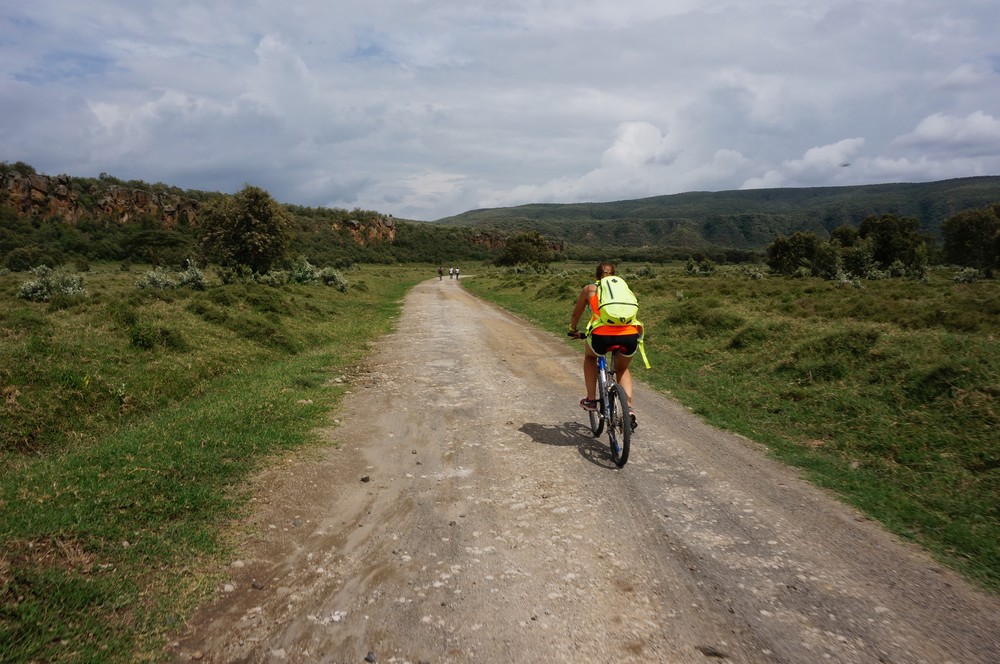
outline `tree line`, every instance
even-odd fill
[[[164,266],[184,266],[190,259],[201,264],[211,261],[228,264],[241,263],[258,272],[276,265],[287,265],[300,256],[315,264],[343,268],[358,263],[378,264],[482,260],[492,257],[496,251],[474,241],[481,231],[462,227],[448,227],[427,223],[394,220],[395,236],[392,241],[375,240],[359,244],[348,229],[355,226],[365,227],[382,213],[362,209],[312,208],[280,204],[261,188],[249,185],[234,195],[217,194],[200,200],[199,224],[181,223],[166,229],[158,218],[141,214],[125,224],[89,214],[70,224],[60,217],[24,216],[0,201],[0,269],[22,272],[41,265],[54,267],[68,263],[92,261],[116,261]]]
[[[394,238],[359,243],[349,230],[386,216],[374,211],[303,207],[279,204],[263,189],[249,185],[235,195],[199,193],[199,224],[191,225],[184,219],[170,229],[153,217],[141,217],[126,224],[90,216],[69,224],[59,218],[21,217],[11,208],[0,204],[0,267],[19,272],[41,265],[54,267],[70,260],[117,260],[179,267],[192,260],[203,264],[212,261],[226,267],[240,266],[260,275],[276,266],[286,266],[299,257],[316,264],[342,268],[358,263],[450,262],[489,259],[500,265],[543,264],[563,260],[615,260],[619,262],[666,262],[689,259],[723,263],[758,262],[762,259],[778,274],[860,279],[889,275],[920,277],[929,264],[945,263],[977,269],[990,278],[1000,266],[1000,203],[960,212],[945,219],[940,228],[943,246],[924,230],[918,219],[893,213],[868,216],[857,227],[845,223],[828,232],[799,231],[774,239],[764,251],[718,246],[683,247],[663,244],[624,246],[606,242],[596,246],[581,242],[559,241],[537,229],[515,227],[484,240],[482,227],[393,220]],[[0,168],[23,174],[35,171],[21,162]],[[578,220],[576,236],[594,221]],[[100,181],[120,182],[102,173]]]
[[[1000,266],[1000,202],[982,208],[961,212],[946,219],[942,225],[943,245],[940,249],[921,232],[918,220],[893,214],[867,217],[857,228],[845,225],[835,228],[826,240],[810,232],[797,232],[788,237],[779,236],[767,247],[766,262],[777,273],[790,276],[815,276],[828,279],[868,279],[892,276],[922,277],[930,263],[943,263],[981,270],[989,279]]]

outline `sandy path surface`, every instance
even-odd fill
[[[580,351],[473,297],[452,280],[433,280],[411,290],[397,331],[379,342],[327,434],[330,444],[262,474],[240,557],[231,564],[231,580],[196,616],[170,649],[178,662],[655,662],[997,664],[1000,660],[1000,600],[971,590],[961,579],[775,463],[745,439],[707,427],[679,405],[638,385],[635,399],[640,421],[627,467],[615,469],[604,440],[593,439],[577,402],[582,395]]]

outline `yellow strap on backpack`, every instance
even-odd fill
[[[650,370],[651,366],[646,355],[644,348],[644,327],[641,322],[637,321],[634,324],[639,328],[638,349],[645,368]]]

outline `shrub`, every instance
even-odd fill
[[[236,265],[235,267],[223,266],[219,267],[216,271],[219,278],[222,283],[227,285],[234,284],[243,284],[255,282],[258,277],[249,267],[242,265]]]
[[[954,275],[953,280],[956,283],[976,283],[981,277],[979,270],[973,267],[968,267],[959,271]]]
[[[168,274],[160,267],[150,271],[136,282],[136,287],[141,290],[158,290],[171,289],[177,287],[178,283]]]
[[[318,277],[325,285],[335,287],[341,292],[347,292],[348,288],[348,283],[339,271],[332,268],[324,268],[318,272]]]
[[[177,351],[186,351],[190,350],[190,345],[182,333],[178,330],[170,328],[158,328],[159,340],[162,345],[169,349]]]
[[[134,347],[139,349],[148,350],[152,349],[157,343],[159,339],[158,331],[152,325],[145,323],[135,323],[129,330],[130,343]]]
[[[291,268],[289,276],[291,281],[295,283],[303,284],[315,282],[319,278],[317,269],[303,256],[299,255],[294,262]]]
[[[739,271],[752,280],[760,280],[766,278],[769,269],[765,266],[757,264],[746,264],[739,267]]]
[[[143,322],[135,322],[128,329],[130,344],[135,348],[143,350],[150,350],[159,345],[178,351],[184,351],[189,350],[189,345],[183,335],[178,331],[168,328],[157,327],[151,324]]]
[[[61,253],[56,249],[50,249],[34,245],[18,247],[10,251],[5,258],[5,264],[8,269],[15,272],[31,271],[33,266],[45,266],[54,268],[63,262]]]
[[[716,264],[712,261],[708,259],[703,259],[696,262],[693,257],[689,257],[685,270],[687,275],[694,276],[709,276],[715,273],[717,268]]]
[[[625,276],[626,279],[649,277],[651,278],[656,276],[655,270],[651,266],[645,265],[628,272]]]
[[[549,271],[549,267],[547,264],[537,263],[518,263],[504,268],[506,274],[516,275],[533,274],[547,274]]]
[[[32,301],[40,302],[48,300],[51,294],[50,288],[47,283],[41,280],[35,280],[26,282],[22,284],[17,294],[17,298]]]
[[[87,293],[84,287],[84,279],[82,275],[65,273],[60,271],[55,273],[54,291],[57,293],[68,296],[86,296]]]
[[[47,266],[42,265],[29,270],[37,279],[23,283],[17,294],[17,298],[40,302],[47,301],[55,294],[72,297],[85,297],[87,293],[84,287],[84,280],[82,275],[53,270]]]
[[[278,270],[273,270],[263,275],[260,275],[257,280],[259,284],[275,287],[280,287],[289,283],[290,277],[288,271]]]
[[[125,327],[130,327],[136,324],[138,320],[138,314],[134,308],[129,304],[120,300],[114,300],[107,305],[108,314],[114,322]]]
[[[178,287],[189,287],[195,290],[205,290],[207,285],[206,279],[204,274],[196,265],[192,260],[188,259],[186,269],[178,273],[176,283]]]
[[[848,273],[841,270],[835,275],[834,280],[838,288],[849,287],[860,288],[862,287],[861,280]]]
[[[763,327],[756,325],[749,325],[739,330],[732,338],[727,348],[735,350],[744,350],[754,348],[761,345],[770,338],[768,330]]]

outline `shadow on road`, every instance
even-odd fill
[[[617,469],[612,460],[607,446],[602,444],[602,440],[593,436],[589,427],[577,422],[567,422],[560,425],[550,425],[529,422],[522,425],[518,430],[528,435],[537,443],[561,447],[576,446],[581,456],[592,463],[601,467],[612,469]]]

